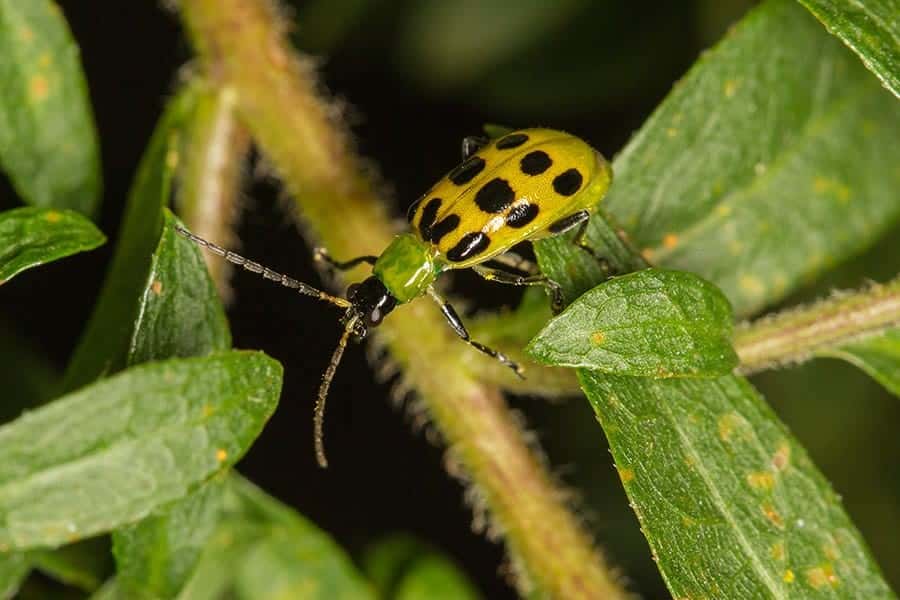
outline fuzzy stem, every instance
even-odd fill
[[[402,368],[406,382],[417,389],[434,422],[450,447],[451,464],[461,465],[478,501],[484,503],[492,518],[493,530],[504,536],[519,576],[516,582],[522,592],[562,598],[622,598],[627,596],[567,506],[565,497],[527,443],[526,438],[497,388],[480,383],[472,374],[471,365],[483,359],[457,340],[427,298],[401,307],[378,329],[378,337]],[[202,59],[206,77],[236,90],[238,111],[258,145],[279,172],[293,196],[305,226],[339,258],[379,253],[395,233],[372,179],[357,161],[333,109],[318,96],[313,70],[291,51],[284,34],[284,24],[274,4],[266,0],[181,0],[182,17]]]
[[[224,247],[235,249],[237,238],[233,231],[238,210],[238,200],[243,172],[243,166],[250,148],[249,134],[236,118],[236,92],[230,87],[214,88],[200,84],[196,110],[183,146],[184,164],[179,170],[177,204],[180,215],[190,230],[202,237]],[[229,283],[231,264],[210,253],[203,253],[211,276],[221,296],[226,303],[231,300],[232,293]]]
[[[743,374],[749,374],[773,367],[805,361],[821,350],[881,333],[888,327],[900,325],[900,277],[885,284],[873,284],[864,290],[853,293],[843,293],[809,306],[793,309],[740,326],[735,332],[734,345],[740,359],[739,371]]]

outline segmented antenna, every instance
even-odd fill
[[[358,317],[352,316],[347,321],[341,337],[323,377],[318,393],[314,415],[314,429],[315,451],[318,464],[322,468],[327,468],[328,464],[324,447],[324,434],[323,430],[326,401],[330,385],[348,342],[350,336],[356,328]]]
[[[299,293],[322,300],[343,308],[347,308],[351,306],[350,302],[342,298],[334,296],[275,271],[215,244],[196,235],[175,223],[174,227],[177,233],[191,241],[232,263],[252,273],[259,274],[266,279],[270,280],[292,289],[296,289]]]

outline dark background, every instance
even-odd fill
[[[324,1],[294,6],[295,42],[319,58],[323,83],[344,102],[360,152],[378,166],[390,188],[398,217],[419,194],[459,161],[459,141],[488,122],[514,126],[547,125],[579,134],[609,157],[626,142],[681,74],[752,3],[703,0],[679,3],[566,1],[503,42],[469,55],[465,45],[491,39],[492,13],[470,9],[459,27],[428,16],[429,1],[381,2],[376,10],[365,0]],[[242,272],[235,277],[236,300],[229,309],[235,347],[262,349],[285,364],[285,385],[279,409],[239,468],[245,475],[319,525],[354,555],[383,535],[399,531],[411,532],[450,555],[490,599],[516,597],[504,580],[504,549],[472,530],[472,514],[463,502],[463,487],[444,473],[441,449],[411,430],[408,418],[388,401],[389,385],[377,384],[361,347],[350,347],[333,385],[326,428],[331,469],[317,470],[312,452],[311,417],[315,389],[339,333],[334,311]],[[898,403],[870,380],[840,362],[824,361],[755,380],[835,485],[889,577],[900,571],[900,542],[890,533],[900,531],[900,454],[892,424],[900,423]],[[114,242],[127,191],[141,153],[184,64],[192,56],[175,17],[152,2],[106,2],[62,1],[62,6],[81,49],[102,146],[105,191],[100,225]],[[511,398],[543,445],[557,474],[583,496],[578,506],[611,560],[629,576],[631,588],[650,598],[668,596],[614,473],[606,443],[586,403],[576,398],[555,405],[539,398]],[[114,245],[28,272],[0,292],[0,322],[62,369],[90,312]],[[281,207],[277,185],[254,177],[250,166],[240,233],[243,253],[316,285],[322,284],[311,264],[307,246]],[[862,259],[833,273],[823,287],[804,290],[797,298],[810,298],[829,283],[857,286],[863,277],[888,277],[899,269],[895,241],[888,241]],[[455,285],[481,308],[514,302],[517,295],[462,275]],[[0,192],[2,208],[14,206],[17,201],[7,185]],[[480,10],[516,7],[517,3],[483,2]],[[502,29],[512,16],[495,20]]]

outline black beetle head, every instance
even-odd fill
[[[374,327],[379,325],[387,314],[395,308],[397,301],[388,291],[382,282],[376,277],[372,276],[361,283],[349,285],[347,292],[347,299],[353,304],[353,310],[361,316],[367,327]]]

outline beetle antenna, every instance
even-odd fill
[[[331,382],[335,374],[337,367],[341,360],[350,336],[356,328],[358,317],[354,315],[347,319],[344,330],[323,377],[318,393],[314,414],[314,431],[315,451],[318,464],[322,468],[327,468],[328,464],[324,447],[324,434],[323,429],[326,400]]]
[[[215,244],[198,236],[177,224],[174,224],[175,231],[189,240],[234,264],[250,272],[260,275],[264,278],[273,281],[291,289],[295,289],[300,293],[332,304],[342,308],[347,308],[352,305],[348,300],[331,295],[325,292],[275,271]]]

